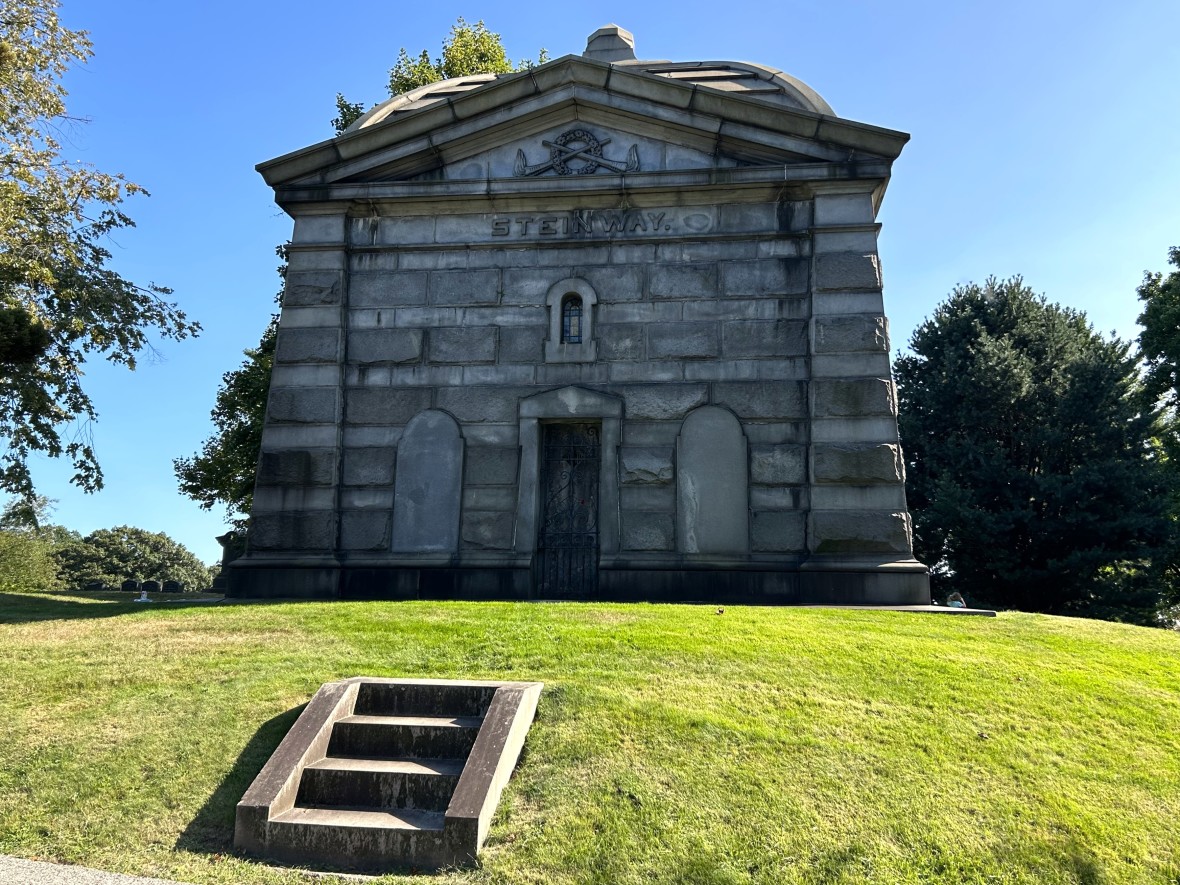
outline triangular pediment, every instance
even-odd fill
[[[892,161],[909,136],[896,132],[672,80],[581,57],[567,56],[529,71],[493,80],[384,118],[336,138],[258,166],[269,185],[298,187],[423,180],[446,181],[565,178],[587,181],[598,175],[654,174],[757,166]]]

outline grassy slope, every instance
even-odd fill
[[[908,883],[1180,883],[1180,635],[1102,623],[1019,615],[990,619],[824,610],[667,606],[423,603],[276,604],[177,608],[8,596],[0,605],[0,852],[204,883],[281,883],[306,881],[297,871],[271,869],[230,856],[233,806],[303,704],[322,682],[351,675],[540,679],[548,683],[524,758],[504,798],[480,868],[423,882],[602,883]]]

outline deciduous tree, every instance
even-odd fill
[[[60,548],[56,554],[61,572],[61,582],[68,589],[81,589],[94,581],[116,587],[127,579],[165,581],[172,580],[179,581],[190,591],[207,589],[211,583],[209,569],[190,551],[164,533],[155,533],[128,525],[91,532],[77,543]]]
[[[1126,343],[1096,334],[1081,313],[1050,303],[1016,279],[960,286],[911,337],[909,352],[896,360],[901,432],[907,458],[909,504],[914,517],[916,553],[933,567],[940,587],[957,589],[980,603],[1053,613],[1085,613],[1147,621],[1159,600],[1146,581],[1138,581],[1168,538],[1165,485],[1153,439],[1158,431],[1157,413],[1143,407],[1136,361]]]
[[[27,461],[34,452],[71,459],[75,472],[72,482],[90,492],[101,488],[104,480],[89,437],[89,424],[97,414],[81,382],[85,362],[94,354],[134,370],[139,352],[150,347],[152,335],[182,340],[200,329],[166,298],[172,292],[163,286],[134,284],[109,267],[110,253],[104,245],[108,234],[134,225],[122,208],[124,197],[147,192],[125,178],[61,156],[61,130],[80,121],[67,115],[61,77],[69,65],[84,62],[93,54],[85,33],[64,28],[58,19],[56,0],[0,0],[0,215],[0,441],[0,490],[31,499],[35,493]]]

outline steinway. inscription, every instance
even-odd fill
[[[567,236],[649,234],[673,232],[672,218],[665,212],[647,212],[636,210],[608,211],[596,210],[579,210],[573,212],[551,215],[523,215],[497,216],[492,219],[491,235],[499,237],[560,237]]]

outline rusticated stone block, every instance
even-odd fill
[[[805,382],[785,382],[729,382],[714,384],[714,400],[717,404],[729,407],[740,417],[757,419],[778,418],[801,418],[806,416]]]
[[[831,252],[817,255],[815,259],[815,288],[820,291],[827,290],[847,289],[860,290],[881,288],[879,257],[874,253],[846,252]]]
[[[393,484],[396,449],[389,447],[345,448],[343,460],[343,484],[348,485],[364,486],[371,485],[387,486]]]
[[[673,518],[671,514],[652,512],[632,512],[624,511],[622,515],[622,546],[624,550],[639,551],[668,551],[673,549],[675,545]]]
[[[887,378],[862,378],[858,379],[820,379],[812,382],[814,399],[813,416],[817,418],[834,417],[852,417],[897,416],[896,392],[892,381]]]
[[[438,406],[450,412],[463,422],[485,422],[500,423],[516,420],[519,398],[535,391],[517,388],[495,387],[451,387],[438,390]]]
[[[546,329],[538,327],[502,327],[500,331],[499,358],[502,363],[516,362],[531,363],[540,363],[543,359],[543,342]]]
[[[390,515],[388,511],[346,511],[341,514],[340,545],[343,549],[354,550],[382,551],[388,549],[390,542],[389,528],[390,524]]]
[[[648,355],[649,359],[699,359],[716,357],[720,350],[717,325],[713,323],[671,323],[647,327]]]
[[[806,540],[805,536],[806,518],[804,513],[785,511],[770,511],[766,512],[753,512],[751,522],[751,545],[754,552],[779,552],[790,553],[806,551]]]
[[[278,388],[271,391],[268,403],[268,415],[271,420],[304,423],[334,423],[336,419],[336,410],[337,392],[335,388],[321,387],[317,388]]]
[[[806,322],[801,321],[773,320],[769,321],[739,321],[723,323],[724,355],[729,358],[804,356],[807,352]]]
[[[903,512],[821,511],[812,511],[810,515],[810,542],[813,552],[821,554],[893,554],[912,555],[911,529],[909,515]]]
[[[752,483],[766,485],[789,485],[802,484],[806,478],[804,448],[800,446],[778,445],[755,445],[750,447],[750,477]]]
[[[706,403],[708,398],[708,391],[706,385],[688,385],[653,384],[649,385],[633,385],[622,388],[626,409],[625,415],[629,419],[659,419],[682,418],[690,410]]]
[[[665,484],[672,481],[673,475],[672,452],[670,448],[644,447],[646,448],[627,447],[620,449],[620,480],[624,483]]]
[[[348,423],[359,424],[402,425],[407,423],[419,412],[430,407],[431,391],[427,388],[360,388],[347,391],[346,397],[346,416]]]
[[[815,320],[815,353],[859,353],[863,352],[888,353],[889,345],[887,321],[884,317],[848,316],[844,317],[820,317]]]
[[[250,536],[249,543],[253,550],[278,550],[329,551],[335,547],[335,519],[332,511],[306,511],[298,513],[285,512],[279,513],[260,513],[256,510],[251,515]]]
[[[496,329],[492,327],[452,327],[430,329],[429,355],[431,362],[455,364],[494,362],[496,353]]]
[[[807,289],[807,259],[791,258],[766,258],[722,263],[721,280],[721,293],[727,296],[754,296],[804,294]]]
[[[351,275],[349,283],[349,305],[354,308],[375,307],[387,307],[422,304],[426,301],[427,274],[419,271],[411,272],[385,272],[355,273]]]
[[[263,452],[260,457],[258,473],[258,484],[264,486],[291,486],[330,485],[333,481],[335,462],[335,454],[332,449],[320,450],[284,450]]]
[[[378,329],[374,330],[356,330],[349,333],[348,342],[349,361],[363,364],[393,364],[417,362],[421,358],[423,341],[423,331],[414,329]]]
[[[338,304],[340,300],[341,273],[333,271],[316,271],[294,272],[289,271],[286,278],[282,302],[286,306],[313,306]]]
[[[644,350],[644,326],[637,324],[606,324],[597,326],[595,333],[599,343],[599,355],[601,359],[612,360],[638,360],[643,358]]]
[[[816,483],[837,483],[860,484],[904,481],[904,470],[900,446],[893,444],[815,444],[813,448],[813,476]]]
[[[334,362],[338,360],[341,336],[338,329],[284,329],[280,328],[277,339],[275,360],[280,363],[321,362]]]
[[[514,515],[509,512],[487,511],[464,511],[462,519],[462,539],[464,548],[487,549],[511,549],[513,542]]]
[[[650,291],[653,297],[673,297],[682,298],[711,297],[717,295],[717,264],[708,262],[688,263],[688,264],[653,266],[650,271]]]
[[[465,483],[469,485],[510,485],[516,482],[519,453],[517,447],[495,446],[474,446],[467,447]]]
[[[494,303],[499,301],[499,270],[477,270],[475,271],[438,271],[430,273],[429,290],[429,301],[434,304],[455,304]]]

